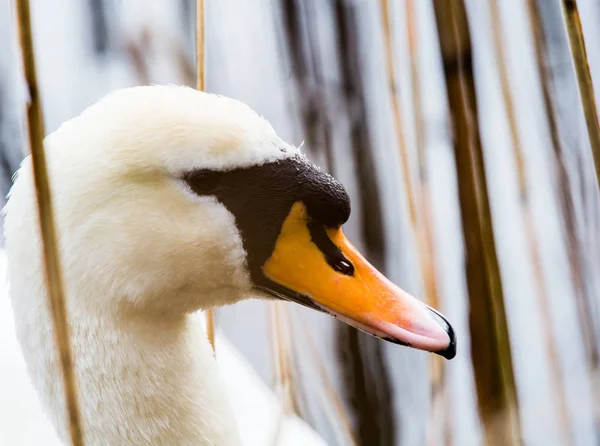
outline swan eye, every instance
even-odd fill
[[[352,264],[348,261],[345,259],[340,259],[335,262],[333,262],[332,267],[337,271],[341,273],[346,275],[351,276],[354,274],[354,268]]]
[[[354,276],[354,267],[351,262],[347,259],[338,247],[333,242],[328,235],[324,225],[323,225],[313,220],[308,222],[308,227],[311,237],[312,242],[316,245],[324,256],[328,264],[336,271],[342,274],[350,276]]]
[[[208,170],[199,170],[184,174],[183,179],[192,189],[197,195],[213,195],[217,193],[220,187],[219,174],[220,173]]]

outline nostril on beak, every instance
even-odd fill
[[[456,335],[453,328],[445,317],[441,313],[430,307],[426,308],[432,313],[431,315],[436,322],[445,330],[449,337],[450,341],[449,345],[443,350],[435,352],[437,354],[449,360],[453,359],[456,355]]]

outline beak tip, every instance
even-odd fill
[[[457,344],[456,335],[454,330],[449,322],[442,314],[430,307],[426,308],[433,314],[435,319],[446,332],[449,338],[449,344],[445,349],[434,352],[448,360],[452,359],[456,356],[457,350]]]
[[[453,359],[456,355],[457,351],[456,346],[456,339],[453,333],[452,334],[448,333],[450,337],[450,343],[449,345],[446,349],[436,352],[435,353],[443,357],[448,360],[449,360]]]

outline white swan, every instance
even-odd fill
[[[216,338],[218,352],[217,359],[219,371],[230,400],[241,439],[246,446],[261,446],[272,444],[277,434],[277,446],[325,446],[326,444],[304,421],[294,416],[283,417],[282,408],[273,392],[269,389],[239,352],[218,331]],[[54,429],[43,412],[27,374],[26,368],[16,336],[12,311],[5,282],[6,270],[6,256],[3,248],[0,253],[0,446],[58,446],[62,444],[56,436]],[[198,317],[197,321],[203,325],[204,317]]]
[[[349,200],[341,185],[308,162],[296,149],[280,139],[268,123],[238,101],[181,87],[152,86],[116,91],[65,124],[45,139],[64,274],[86,445],[238,445],[240,441],[232,413],[205,332],[192,313],[200,309],[229,304],[251,296],[288,299],[329,313],[376,336],[453,358],[456,342],[451,327],[443,317],[381,276],[346,240],[340,228],[350,214]],[[44,286],[30,157],[22,165],[6,206],[5,234],[9,268],[8,275],[17,334],[34,388],[61,440],[67,442],[66,416]]]

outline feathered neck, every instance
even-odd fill
[[[165,319],[138,314],[112,314],[87,310],[78,305],[77,293],[91,290],[70,291],[69,306],[72,342],[78,380],[79,398],[84,424],[86,445],[120,444],[125,445],[238,445],[239,441],[234,419],[218,376],[217,366],[200,320],[194,314]],[[10,282],[18,336],[33,383],[44,407],[62,440],[66,442],[67,427],[62,386],[57,365],[51,322],[40,284],[18,280]]]

